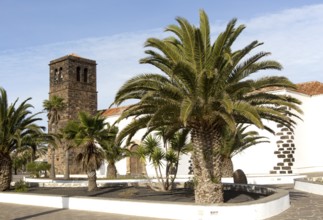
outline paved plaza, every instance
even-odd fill
[[[270,220],[323,220],[323,196],[308,193],[295,190],[293,188],[289,188],[290,194],[291,207],[284,212],[279,215],[278,215],[268,219]]]
[[[59,209],[44,207],[32,206],[11,204],[5,203],[0,203],[0,220],[98,220],[96,219],[105,220],[161,220],[163,219],[150,218],[138,217],[122,215],[110,214],[106,213],[94,212],[81,211],[75,210]]]

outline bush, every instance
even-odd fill
[[[50,169],[51,165],[46,163],[40,162],[41,163],[37,162],[30,162],[32,163],[28,163],[26,166],[27,171],[31,173],[30,174],[34,177],[39,178],[42,171],[43,172],[44,172],[46,177],[46,172]]]
[[[28,191],[28,186],[26,182],[22,180],[17,181],[19,182],[15,182],[15,186],[14,184],[15,190],[17,192],[24,192]]]

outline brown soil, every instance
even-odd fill
[[[101,187],[96,191],[92,192],[88,192],[86,187],[34,187],[28,188],[28,193],[49,195],[74,196],[84,196],[89,197],[108,198],[129,199],[138,200],[161,201],[179,202],[183,202],[194,203],[194,192],[192,189],[184,188],[175,189],[171,191],[165,192],[158,192],[151,189],[147,187],[129,186],[115,185],[117,186]],[[254,194],[254,193],[231,191],[233,190],[224,190],[224,201],[227,203],[238,203],[256,200],[265,197],[264,195]]]

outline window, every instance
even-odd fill
[[[59,76],[58,69],[55,69],[54,74],[54,83],[57,83],[59,78]]]
[[[81,76],[81,71],[80,67],[77,67],[76,72],[76,78],[79,83]]]
[[[63,70],[62,66],[59,70],[58,75],[58,81],[63,81]]]
[[[84,70],[84,76],[83,74],[84,82],[87,83],[88,81],[88,70],[86,67]]]

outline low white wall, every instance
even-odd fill
[[[294,189],[302,191],[319,195],[323,195],[323,184],[322,177],[319,177],[321,181],[320,183],[310,182],[308,180],[314,181],[316,180],[315,176],[314,178],[300,179],[296,179],[295,182]]]
[[[305,175],[264,175],[260,176],[256,175],[247,175],[247,178],[248,184],[267,185],[278,184],[293,184],[295,179],[300,178],[304,178],[307,176]],[[233,183],[233,178],[222,178],[222,182],[225,183]]]

